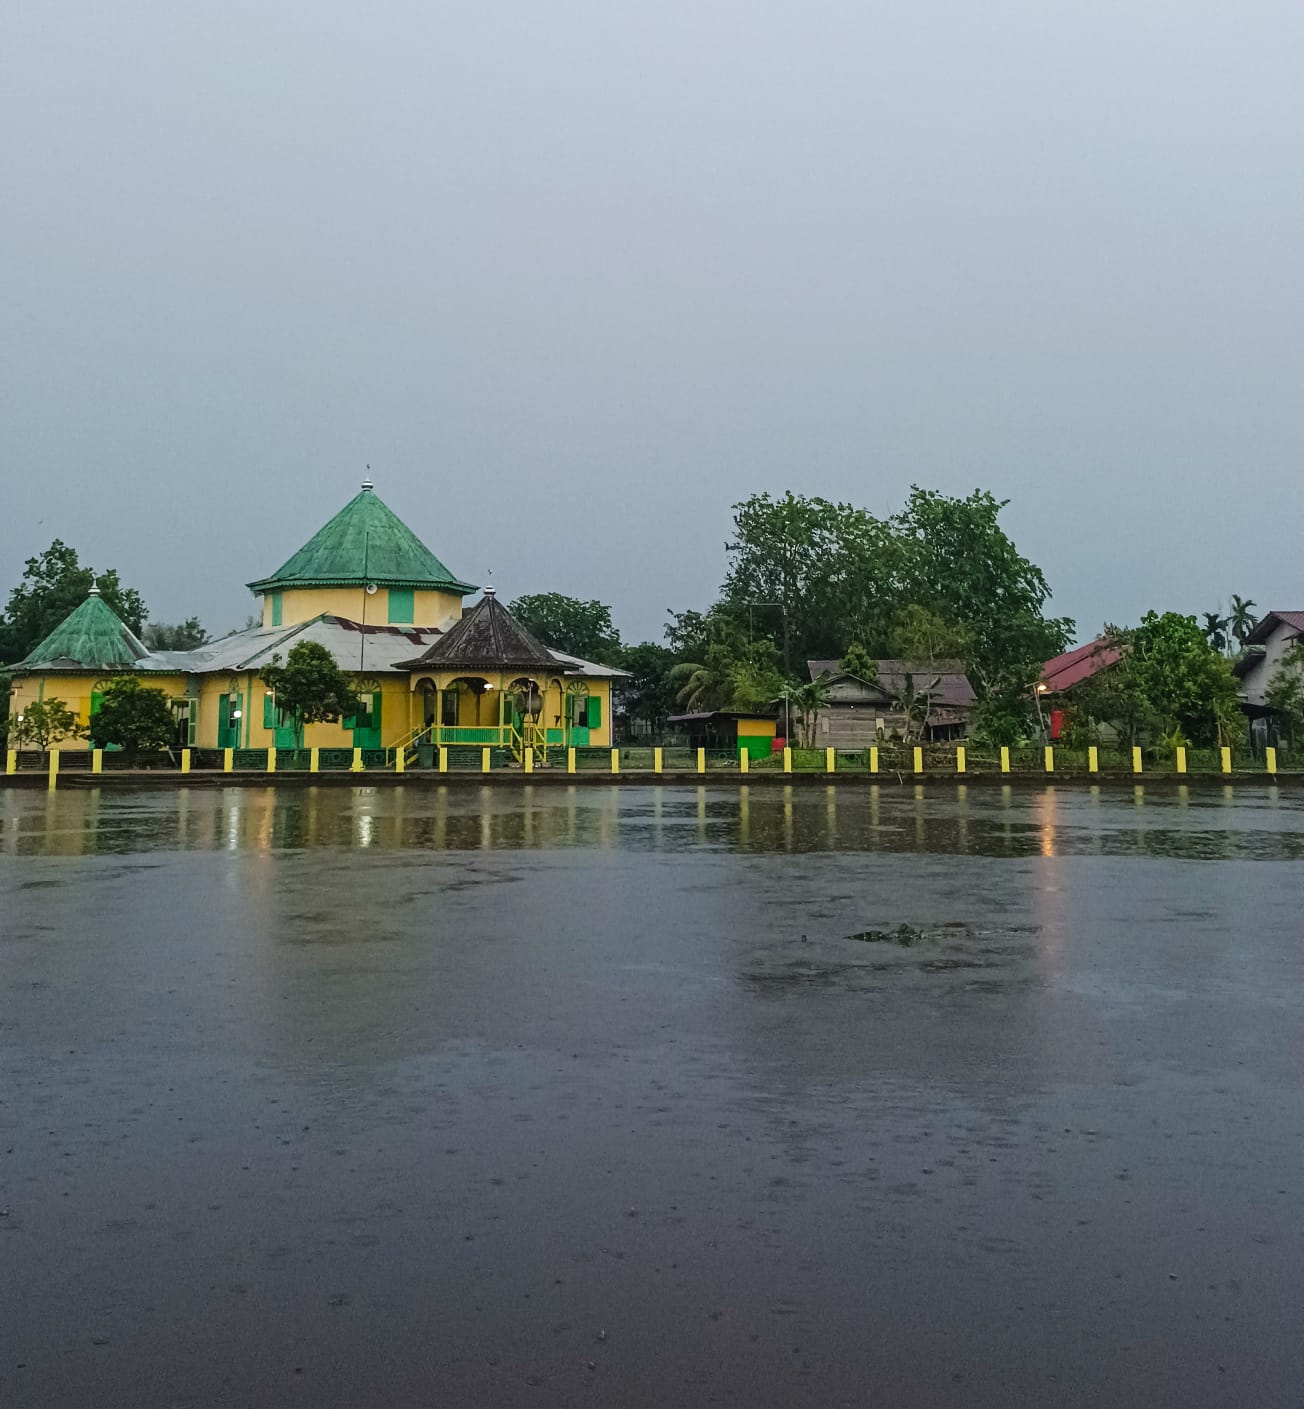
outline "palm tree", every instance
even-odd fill
[[[828,704],[830,697],[830,673],[826,671],[811,681],[804,683],[789,683],[780,696],[787,704],[790,711],[797,715],[801,733],[801,746],[807,748],[814,747],[815,734],[819,714]]]
[[[894,702],[904,717],[903,742],[908,742],[917,735],[922,738],[925,731],[933,697],[940,685],[940,677],[932,676],[923,688],[917,688],[912,673],[905,672]]]
[[[1257,604],[1252,600],[1243,598],[1234,593],[1231,598],[1230,613],[1230,624],[1232,633],[1238,645],[1243,649],[1256,621],[1254,613]]]
[[[1227,650],[1230,642],[1229,629],[1232,623],[1230,617],[1221,616],[1216,612],[1205,612],[1203,630],[1211,647],[1221,653]]]
[[[720,699],[727,689],[727,683],[707,664],[692,662],[681,662],[670,669],[668,679],[680,687],[676,694],[676,701],[687,710],[705,710],[718,707]]]

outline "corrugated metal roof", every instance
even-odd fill
[[[1298,633],[1304,633],[1304,611],[1270,611],[1255,625],[1246,638],[1246,644],[1257,644],[1266,641],[1278,624],[1284,624]]]
[[[1121,652],[1102,636],[1094,640],[1044,662],[1040,679],[1050,693],[1062,692],[1091,677],[1119,660]]]
[[[400,669],[400,663],[438,637],[438,630],[405,627],[363,626],[346,618],[325,614],[294,626],[266,629],[258,627],[229,636],[189,652],[157,652],[154,659],[165,660],[184,673],[257,670],[272,663],[273,655],[284,659],[290,648],[302,641],[313,641],[325,647],[342,669],[354,672],[388,672]]]
[[[903,689],[906,675],[911,676],[917,690],[928,680],[936,678],[938,683],[932,694],[932,704],[962,709],[977,704],[976,696],[960,662],[954,660],[918,661],[884,658],[876,661],[877,674],[875,682],[890,694],[896,695]],[[812,680],[826,673],[834,677],[845,674],[837,660],[811,660],[806,663]]]
[[[271,576],[247,584],[256,593],[280,588],[374,584],[387,587],[438,589],[465,595],[476,589],[457,580],[367,483],[353,499]]]

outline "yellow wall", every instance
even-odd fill
[[[739,719],[737,732],[740,737],[753,737],[772,738],[776,736],[777,722],[773,720],[761,719]]]
[[[485,677],[495,688],[477,693],[462,692],[457,727],[497,727],[499,722],[499,701],[502,690],[508,689],[518,676],[514,671]],[[424,725],[423,682],[430,681],[442,692],[454,687],[454,681],[467,679],[466,671],[413,671],[410,682],[413,697],[412,718],[414,728]],[[601,701],[601,726],[589,731],[590,746],[610,747],[612,735],[611,702],[611,683],[609,679],[587,679],[588,694]],[[565,699],[567,679],[558,676],[539,681],[543,691],[543,705],[539,724],[548,729],[559,729],[558,717],[565,720]],[[435,722],[441,722],[438,713]]]
[[[16,718],[30,701],[58,699],[76,714],[84,729],[89,723],[93,688],[97,683],[122,677],[121,672],[112,675],[90,674],[53,673],[16,676],[13,681],[14,692],[10,699],[11,717]],[[183,699],[186,694],[185,678],[179,675],[156,675],[142,674],[137,677],[144,685],[161,690],[171,699]],[[76,740],[68,740],[65,746],[74,747]]]
[[[256,670],[237,673],[221,672],[201,677],[198,723],[195,736],[195,747],[214,748],[218,745],[219,700],[222,695],[235,692],[242,714],[240,747],[265,748],[275,745],[275,732],[263,724],[266,687]],[[391,747],[410,732],[409,709],[415,707],[408,690],[407,675],[367,675],[367,680],[378,683],[381,691],[381,747]],[[305,726],[303,747],[351,748],[355,745],[353,732],[338,721]],[[360,678],[353,672],[350,677],[355,683]]]
[[[414,621],[390,623],[389,616],[388,589],[380,588],[375,594],[367,595],[362,587],[325,587],[306,589],[287,589],[281,592],[281,626],[288,627],[314,618],[322,614],[334,614],[359,623],[365,618],[368,625],[416,625],[441,628],[462,616],[462,598],[456,594],[427,590],[414,591]],[[262,599],[262,619],[264,628],[272,628],[272,593],[266,593]]]
[[[140,674],[141,683],[161,690],[172,699],[187,699],[189,689],[198,689],[190,701],[194,726],[194,748],[216,748],[218,743],[219,697],[234,690],[242,713],[240,747],[265,748],[275,744],[274,731],[263,726],[265,685],[256,671],[220,672],[196,676]],[[442,690],[457,677],[451,672],[418,672],[413,675],[394,673],[366,677],[381,688],[381,747],[392,747],[422,724],[423,702],[417,685],[420,680],[434,679]],[[77,714],[84,727],[89,722],[92,687],[107,676],[84,674],[15,676],[10,710],[16,717],[31,700],[56,697]],[[495,689],[463,700],[461,726],[497,727],[500,691],[511,683],[511,677],[494,678]],[[353,748],[353,732],[337,722],[307,726],[304,747]],[[602,726],[589,732],[591,746],[611,746],[611,681],[604,679],[587,680],[589,694],[602,701]],[[545,683],[542,725],[556,729],[555,716],[563,711],[564,680],[556,676]],[[476,716],[471,719],[466,712],[470,698],[475,698]]]

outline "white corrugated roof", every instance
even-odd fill
[[[324,646],[343,670],[385,673],[430,645],[441,633],[436,629],[361,626],[342,617],[323,615],[289,627],[255,628],[235,633],[191,651],[154,652],[139,662],[142,668],[175,670],[181,673],[257,670],[272,663],[273,656],[285,657],[292,646],[307,640]]]
[[[292,646],[308,640],[325,646],[341,669],[371,673],[395,670],[401,662],[409,662],[437,640],[442,633],[436,628],[366,626],[335,615],[323,615],[289,627],[256,627],[231,634],[191,651],[154,651],[136,662],[140,669],[195,674],[257,670],[272,663],[274,655],[284,660]],[[627,672],[552,650],[551,654],[566,676],[602,678],[625,676]]]

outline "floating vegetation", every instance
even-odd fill
[[[865,943],[895,944],[901,947],[911,947],[926,940],[928,936],[924,930],[918,927],[903,923],[891,930],[869,929],[849,935],[850,940]]]

